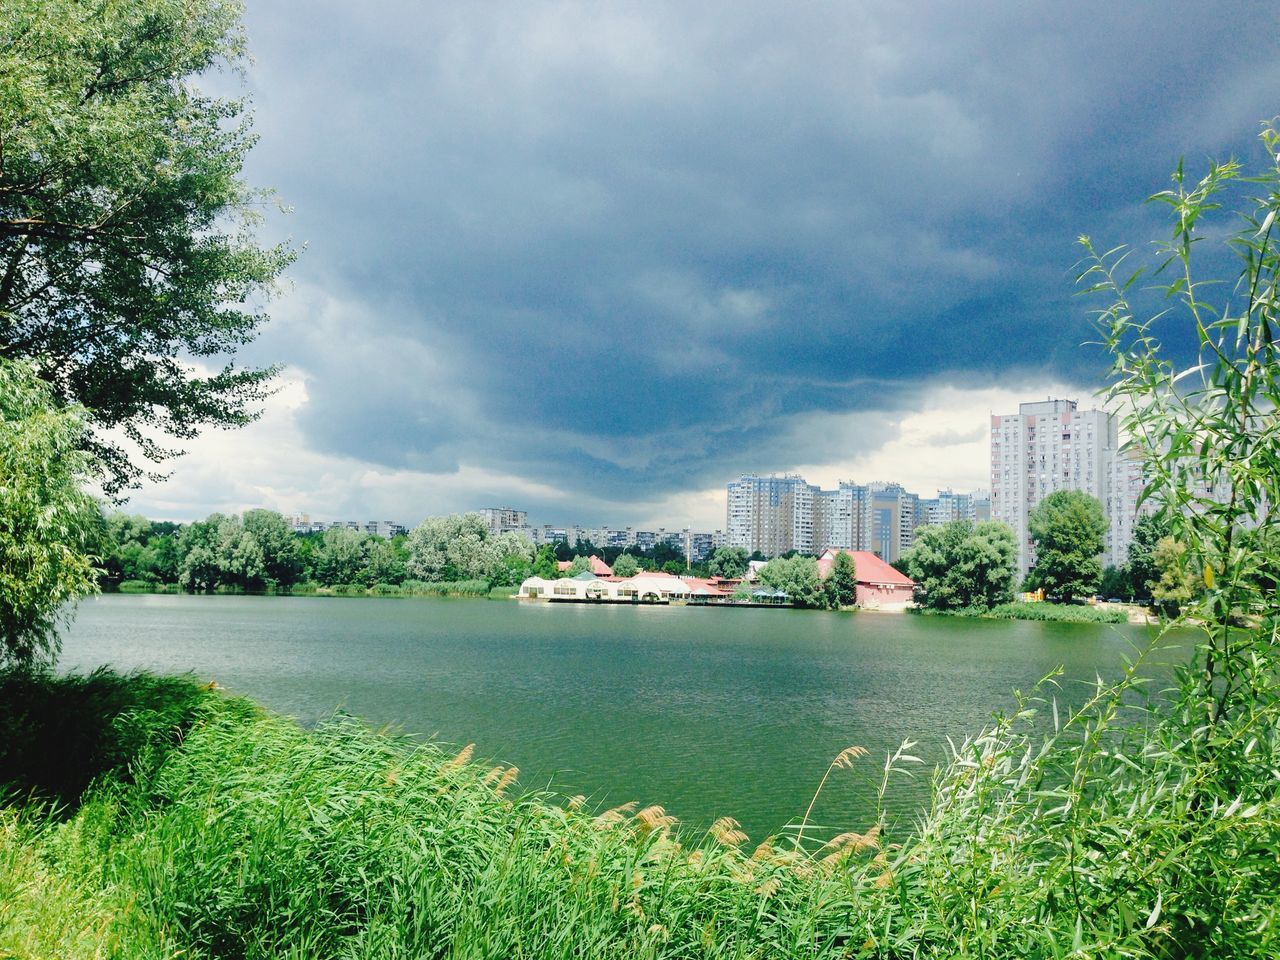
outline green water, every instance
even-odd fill
[[[781,610],[528,604],[509,601],[111,595],[85,602],[65,640],[62,667],[82,670],[101,664],[166,672],[191,671],[309,724],[339,707],[378,724],[393,723],[406,733],[461,744],[475,741],[477,755],[519,766],[525,788],[550,786],[564,794],[585,793],[598,803],[660,803],[684,821],[702,825],[721,815],[735,816],[755,839],[800,818],[831,758],[848,745],[865,745],[873,755],[834,777],[815,808],[814,821],[833,830],[865,828],[874,816],[872,783],[885,754],[906,737],[921,741],[914,752],[934,762],[944,755],[945,738],[976,733],[995,711],[1009,707],[1013,688],[1027,690],[1057,665],[1066,668],[1058,695],[1063,703],[1083,698],[1085,681],[1117,674],[1122,656],[1149,642],[1147,628]],[[928,772],[891,787],[891,811],[909,817],[927,795]]]

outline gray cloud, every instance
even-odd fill
[[[885,441],[894,412],[910,411],[927,383],[1034,385],[1046,376],[1095,383],[1104,363],[1079,343],[1090,337],[1085,305],[1070,296],[1075,235],[1091,231],[1119,240],[1149,237],[1149,217],[1136,202],[1162,184],[1179,153],[1249,151],[1252,120],[1275,110],[1253,65],[1273,62],[1272,29],[1240,30],[1240,22],[1274,25],[1272,8],[1257,3],[1212,23],[1197,3],[1168,4],[1159,17],[1125,4],[910,4],[312,3],[301,18],[294,4],[255,2],[249,11],[260,144],[250,164],[254,180],[275,185],[297,212],[285,226],[310,247],[294,272],[300,285],[255,353],[308,371],[310,402],[298,422],[313,448],[395,467],[441,472],[468,463],[585,496],[655,495],[720,482],[735,471],[820,462]],[[874,410],[852,436],[829,436],[824,415]]]

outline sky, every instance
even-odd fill
[[[1258,159],[1258,122],[1280,111],[1277,14],[1272,4],[1141,3],[680,2],[344,2],[247,0],[246,23],[253,60],[243,76],[260,138],[245,167],[250,183],[273,186],[290,213],[267,218],[264,240],[288,236],[301,252],[244,362],[282,364],[280,388],[252,427],[193,440],[167,481],[138,490],[127,509],[179,521],[258,506],[325,519],[391,519],[410,524],[431,515],[504,504],[528,510],[532,522],[722,528],[725,484],[744,472],[800,472],[812,482],[896,480],[922,495],[987,486],[989,416],[1050,395],[1090,402],[1107,369],[1074,281],[1080,233],[1107,247],[1167,235],[1160,213],[1142,200],[1164,187],[1180,156],[1197,170],[1209,156]]]

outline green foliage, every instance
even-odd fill
[[[717,547],[711,556],[708,566],[712,577],[734,579],[742,577],[747,570],[748,558],[746,549],[736,547]]]
[[[969,617],[988,619],[1086,623],[1125,623],[1128,619],[1125,611],[1078,604],[1061,604],[1049,602],[1008,602],[989,608],[981,606],[962,608],[936,609],[925,607],[917,608],[914,612],[927,615]]]
[[[265,316],[258,305],[293,256],[286,247],[260,248],[250,235],[267,195],[247,187],[240,174],[253,138],[244,100],[209,97],[196,78],[244,62],[240,4],[234,0],[139,0],[88,7],[75,0],[7,0],[0,13],[0,116],[4,117],[4,161],[0,168],[0,357],[34,359],[64,400],[83,404],[98,427],[122,429],[150,461],[170,454],[142,431],[151,427],[184,440],[205,426],[241,424],[253,419],[252,402],[264,396],[273,371],[235,367],[225,358],[253,339]],[[100,432],[94,445],[109,490],[120,490],[142,474],[119,443]],[[217,364],[210,374],[175,360],[179,355]]]
[[[1153,556],[1157,543],[1170,534],[1168,522],[1158,514],[1144,513],[1135,523],[1132,540],[1128,549],[1128,573],[1133,595],[1140,600],[1151,600],[1153,585],[1161,575]]]
[[[512,533],[490,536],[487,526],[479,514],[469,514],[427,518],[409,534],[406,569],[408,576],[426,581],[453,581],[470,579],[495,581],[509,569],[506,558],[513,556],[532,566],[534,558],[533,546],[527,539]]]
[[[244,531],[253,538],[262,554],[262,565],[266,582],[278,588],[288,588],[297,582],[302,573],[302,566],[296,537],[285,518],[278,512],[262,509],[253,509],[245,512],[242,522]]]
[[[32,664],[53,660],[59,647],[58,626],[68,612],[68,603],[95,590],[94,568],[89,554],[100,522],[97,504],[80,488],[87,475],[86,459],[77,449],[85,433],[80,410],[55,408],[50,392],[29,364],[0,360],[0,663]]]
[[[590,573],[592,568],[589,557],[583,556],[575,556],[572,560],[567,570],[563,575],[571,577],[584,573]]]
[[[855,562],[849,554],[842,550],[837,553],[824,584],[824,592],[827,606],[836,609],[852,607],[857,603],[857,579]]]
[[[938,526],[928,526],[917,530],[914,547],[902,558],[903,572],[917,583],[917,598],[922,605],[937,610],[977,607],[988,608],[1010,601],[1017,564],[1017,547],[1014,533],[1007,525],[996,521],[986,521],[974,524],[966,520],[957,520]]]
[[[1068,603],[1078,598],[1095,594],[1101,584],[1102,570],[1101,560],[1107,527],[1102,505],[1097,499],[1081,491],[1057,491],[1044,498],[1028,517],[1028,524],[1036,553],[1036,561],[1030,579],[1033,588],[1044,589],[1046,596]]]
[[[1168,208],[1173,232],[1156,247],[1161,260],[1155,270],[1168,303],[1157,317],[1138,318],[1126,292],[1145,272],[1125,265],[1131,255],[1121,247],[1100,254],[1082,237],[1087,256],[1081,278],[1111,301],[1099,314],[1099,325],[1113,361],[1109,400],[1126,408],[1124,424],[1144,460],[1146,484],[1141,497],[1153,506],[1176,547],[1163,553],[1167,564],[1158,589],[1181,598],[1187,582],[1163,582],[1170,571],[1186,572],[1204,585],[1180,608],[1183,616],[1205,624],[1205,649],[1198,690],[1207,738],[1216,736],[1215,726],[1232,715],[1248,715],[1266,684],[1262,675],[1274,672],[1275,592],[1266,590],[1280,572],[1280,554],[1266,549],[1280,524],[1274,506],[1280,502],[1280,436],[1275,427],[1280,398],[1280,363],[1275,342],[1280,320],[1280,133],[1272,121],[1260,133],[1266,159],[1262,173],[1245,179],[1240,162],[1211,163],[1201,179],[1189,178],[1180,163],[1171,186],[1150,199]],[[1179,322],[1193,336],[1197,354],[1184,364],[1165,356],[1158,330]],[[1202,258],[1214,269],[1234,260],[1239,270],[1227,278],[1203,273]],[[1242,209],[1223,224],[1220,211],[1232,197]],[[1233,629],[1241,621],[1258,625],[1260,630]]]
[[[639,563],[633,555],[626,553],[622,553],[617,557],[612,565],[612,568],[616,576],[625,578],[634,576],[639,570]]]
[[[794,605],[805,608],[824,608],[827,603],[816,560],[811,557],[797,555],[791,558],[779,557],[768,562],[760,571],[760,580],[773,589],[786,593]]]
[[[545,579],[554,579],[559,576],[559,572],[554,547],[550,544],[544,544],[538,550],[532,566],[531,576],[536,576]]]
[[[1105,598],[1128,598],[1134,596],[1131,568],[1128,564],[1117,567],[1109,564],[1104,569],[1099,589],[1099,593]]]
[[[1175,541],[1172,537],[1163,537],[1152,552],[1152,561],[1159,578],[1150,584],[1150,592],[1153,605],[1172,615],[1176,615],[1179,610],[1193,600],[1197,592],[1197,580],[1188,567],[1186,545]]]

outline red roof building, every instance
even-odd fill
[[[828,576],[837,555],[844,552],[854,560],[857,587],[857,603],[863,607],[900,609],[913,601],[915,582],[871,552],[828,548],[818,560],[819,576],[824,579]]]
[[[589,557],[590,565],[590,572],[598,577],[611,577],[613,574],[613,569],[597,556],[592,555]],[[560,572],[566,572],[572,564],[572,561],[557,561],[557,567]]]

